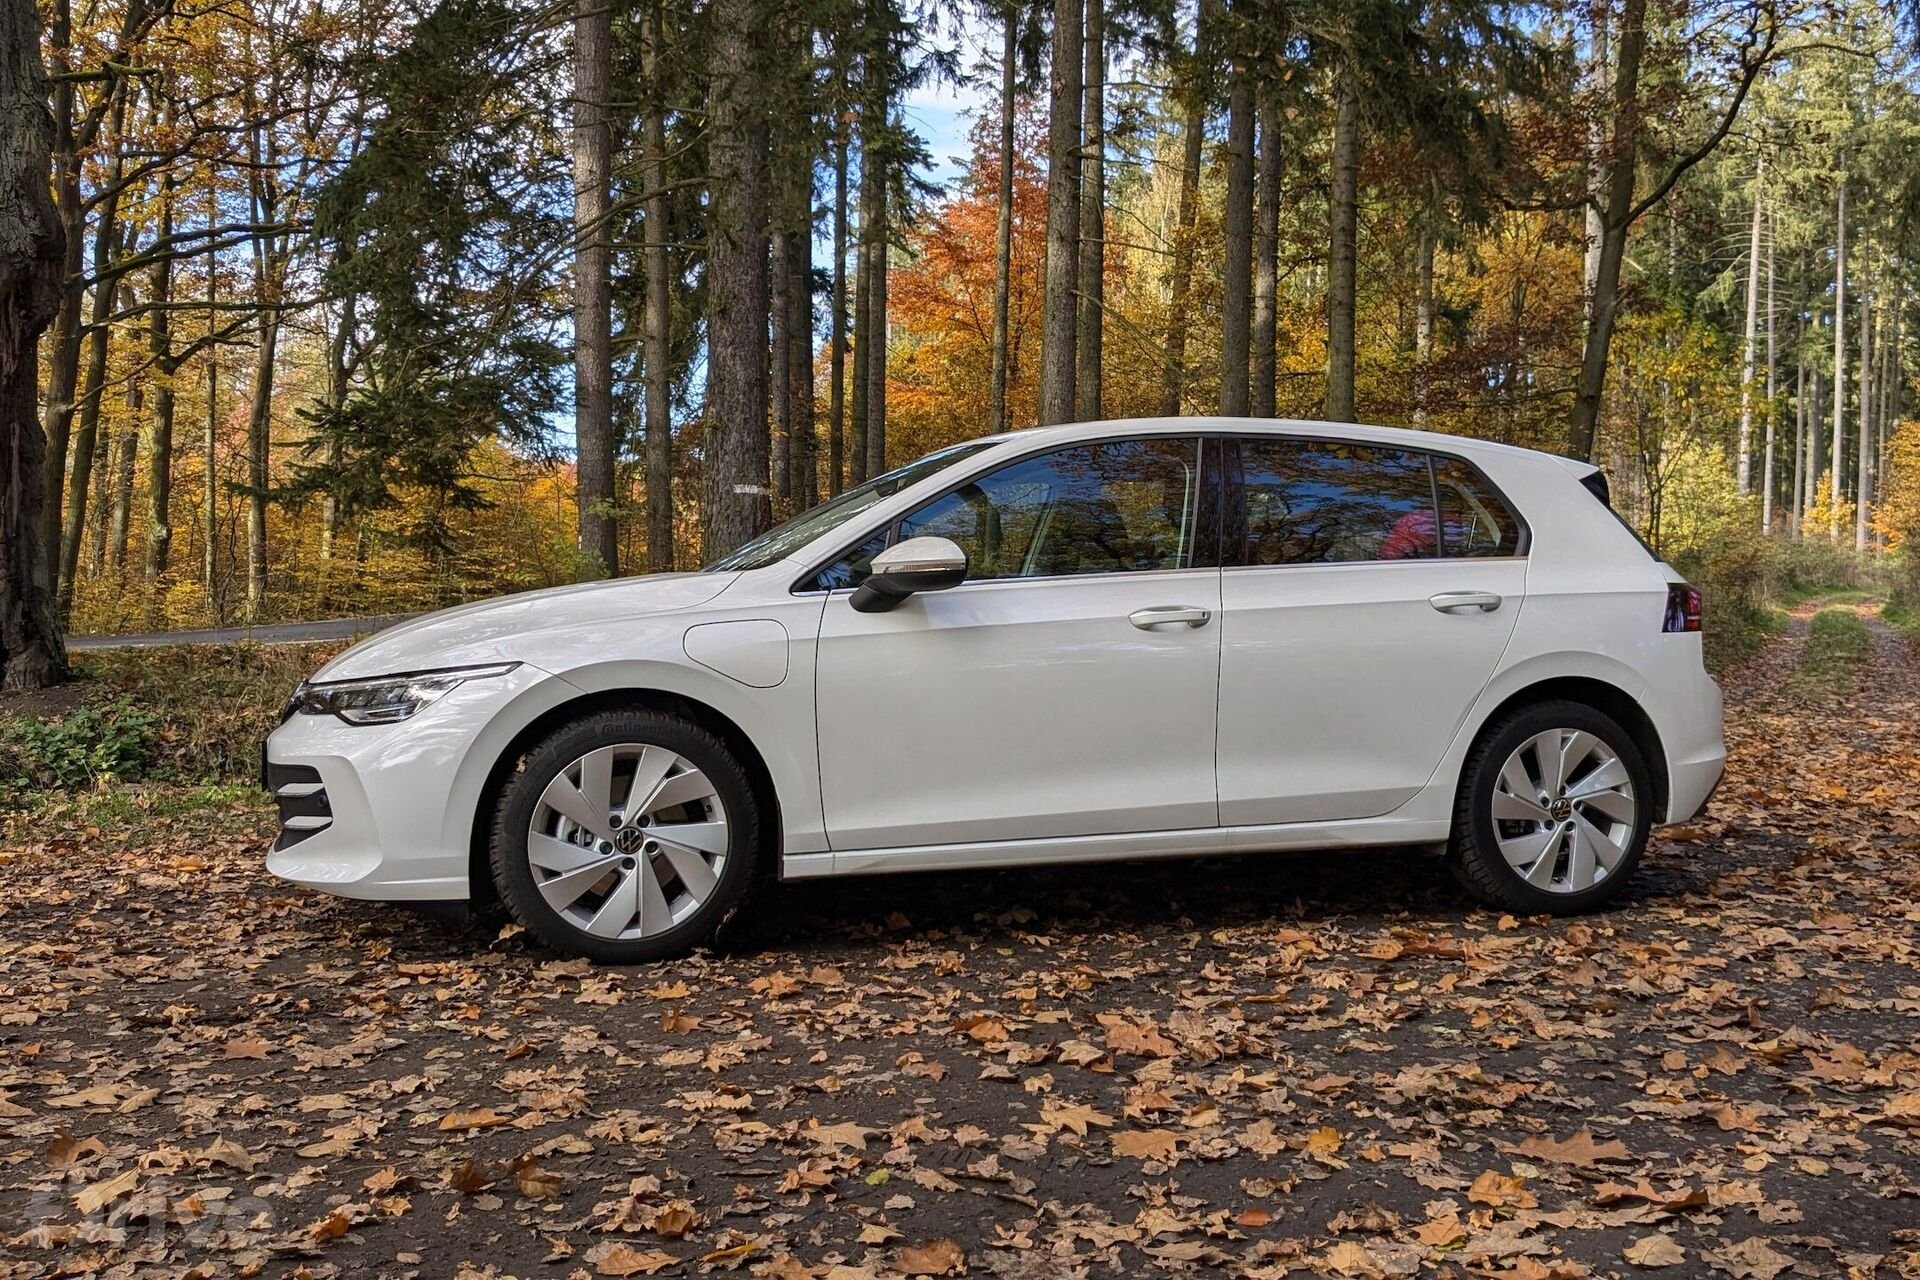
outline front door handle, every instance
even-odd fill
[[[1429,603],[1435,610],[1445,613],[1462,613],[1474,608],[1486,613],[1497,610],[1503,602],[1501,595],[1489,592],[1457,591],[1437,594],[1429,597]]]
[[[1200,607],[1170,605],[1142,608],[1129,614],[1129,621],[1134,627],[1145,630],[1173,624],[1184,624],[1191,628],[1200,628],[1210,621],[1212,614],[1210,610]]]

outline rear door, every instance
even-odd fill
[[[1382,446],[1266,435],[1240,438],[1228,471],[1219,724],[1219,799],[1222,825],[1237,826],[1366,818],[1390,812],[1423,788],[1500,659],[1522,604],[1526,569],[1523,526],[1490,483],[1465,461]]]

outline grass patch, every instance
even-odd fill
[[[1778,593],[1776,600],[1782,607],[1788,609],[1813,601],[1818,601],[1825,605],[1856,605],[1869,603],[1879,598],[1882,593],[1863,587],[1834,588],[1814,585],[1802,586],[1788,585]]]
[[[131,785],[111,785],[76,791],[44,790],[14,792],[0,808],[0,847],[17,847],[46,839],[49,832],[68,836],[81,835],[119,845],[151,843],[173,835],[188,839],[194,831],[233,832],[257,821],[268,822],[273,810],[272,802],[257,786],[230,783],[196,784],[148,783]]]
[[[1920,607],[1899,598],[1888,602],[1882,609],[1880,615],[1882,620],[1902,631],[1911,639],[1920,642]]]
[[[1871,651],[1871,635],[1864,620],[1854,609],[1842,606],[1830,606],[1819,611],[1812,617],[1810,634],[1799,675],[1802,680],[1831,689],[1844,689],[1852,686]]]
[[[1709,671],[1717,676],[1751,657],[1770,637],[1784,630],[1787,616],[1783,610],[1766,606],[1752,607],[1741,601],[1721,607],[1709,595],[1707,616],[1703,630],[1703,661]]]

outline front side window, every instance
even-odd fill
[[[1017,461],[942,496],[848,552],[818,575],[815,583],[826,590],[855,586],[866,576],[871,560],[887,543],[917,536],[949,537],[968,553],[968,581],[1176,569],[1192,566],[1200,486],[1200,441],[1196,438],[1154,437],[1080,445]]]
[[[707,566],[706,572],[739,571],[764,568],[786,558],[886,498],[998,442],[991,438],[971,441],[940,450],[848,490],[747,543]]]
[[[969,580],[1086,575],[1186,568],[1192,563],[1200,471],[1198,438],[1152,438],[1084,444],[1013,463],[933,502],[899,523],[898,538],[933,535],[951,538],[969,554]]]
[[[1282,565],[1432,558],[1439,554],[1433,491],[1426,455],[1414,451],[1340,442],[1255,437],[1241,440],[1242,500],[1245,522],[1244,565]]]

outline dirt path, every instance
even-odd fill
[[[1441,868],[1408,853],[1374,853],[885,880],[771,890],[719,955],[649,970],[600,973],[538,953],[492,924],[459,932],[397,911],[292,892],[263,873],[260,832],[208,820],[157,819],[138,843],[74,830],[0,856],[0,1275],[689,1275],[712,1271],[843,1280],[887,1274],[1340,1276],[1668,1274],[1920,1276],[1920,662],[1883,624],[1857,692],[1816,694],[1794,681],[1809,610],[1728,684],[1732,769],[1710,820],[1665,835],[1624,906],[1578,922],[1515,920],[1471,909]]]

